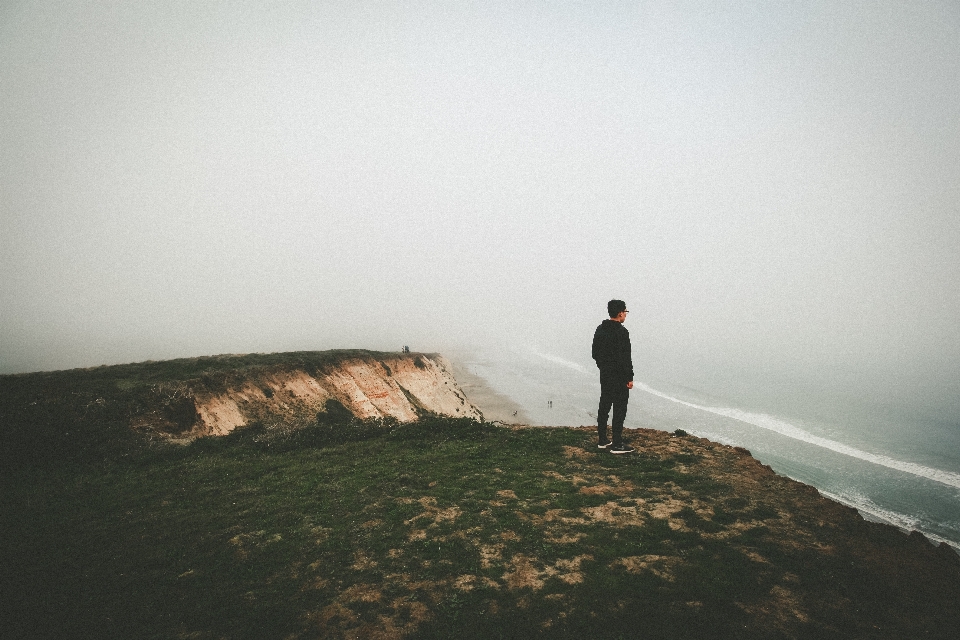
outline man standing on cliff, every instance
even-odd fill
[[[600,370],[601,394],[597,418],[598,430],[598,449],[608,449],[615,454],[633,453],[635,449],[625,444],[622,439],[623,426],[626,414],[630,391],[633,387],[633,371],[631,347],[628,331],[623,325],[628,312],[624,300],[610,300],[607,306],[609,319],[602,322],[596,329],[592,345],[592,356]],[[612,406],[613,411],[612,430],[612,442],[607,439],[607,420]]]

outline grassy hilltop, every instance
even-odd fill
[[[342,415],[295,431],[273,431],[259,424],[181,446],[132,441],[116,456],[108,449],[55,464],[47,453],[2,470],[0,637],[199,638],[436,637],[667,638],[953,638],[960,627],[960,558],[951,550],[885,526],[864,522],[854,511],[819,496],[812,488],[774,474],[744,451],[685,435],[645,429],[632,433],[636,456],[597,453],[590,430],[563,428],[513,428],[461,419],[424,416],[419,422],[359,421]],[[0,429],[17,431],[7,421],[15,412],[7,411]]]

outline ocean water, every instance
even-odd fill
[[[924,533],[931,540],[949,543],[960,551],[960,417],[935,417],[900,407],[892,409],[864,399],[860,401],[809,392],[777,395],[777,389],[764,394],[756,386],[748,392],[730,393],[722,397],[667,382],[636,380],[625,424],[626,428],[678,429],[725,444],[745,447],[758,459],[779,473],[815,487],[825,496],[858,509],[865,518]],[[517,402],[533,424],[561,426],[595,425],[599,387],[597,368],[530,349],[505,348],[473,354],[463,364],[493,389]]]

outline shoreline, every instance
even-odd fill
[[[509,425],[530,425],[531,421],[529,417],[520,405],[510,398],[496,391],[482,378],[470,372],[468,362],[472,354],[467,352],[447,351],[442,354],[451,365],[453,376],[469,401],[480,410],[487,422],[499,422]]]
[[[934,543],[943,543],[954,549],[960,556],[960,543],[955,542],[933,533],[921,529],[917,527],[909,527],[893,518],[886,517],[875,511],[866,509],[860,505],[829,492],[824,491],[817,488],[818,492],[824,497],[845,506],[855,509],[865,521],[882,524],[894,527],[903,533],[909,534],[915,531],[922,534],[929,540]],[[798,482],[802,481],[793,479]]]

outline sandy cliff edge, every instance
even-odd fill
[[[423,412],[454,417],[483,418],[482,413],[468,399],[451,372],[452,366],[440,354],[351,352],[320,366],[296,362],[226,371],[217,385],[192,380],[171,384],[166,397],[160,386],[159,401],[149,404],[129,420],[133,429],[183,439],[231,433],[234,429],[256,422],[271,426],[282,424],[297,427],[315,422],[317,415],[329,410],[331,400],[359,419],[392,418],[402,422],[414,421]],[[170,412],[171,401],[178,393],[180,407],[178,412]]]

